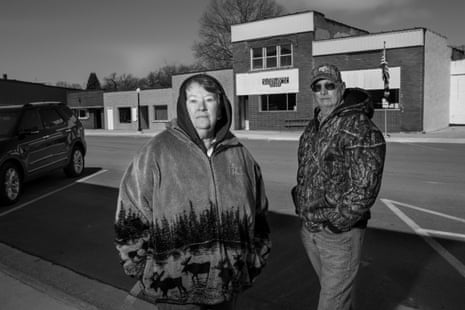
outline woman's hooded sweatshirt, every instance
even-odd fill
[[[147,301],[183,304],[216,304],[229,300],[236,294],[249,286],[264,266],[270,250],[269,227],[266,220],[267,204],[260,168],[246,149],[229,130],[231,122],[231,106],[220,84],[215,80],[221,90],[219,95],[222,113],[217,127],[213,153],[209,156],[191,121],[186,108],[186,88],[193,77],[185,81],[181,87],[177,104],[178,119],[171,122],[171,126],[150,140],[135,156],[124,175],[120,186],[115,225],[117,246],[125,273],[138,279],[138,288],[131,291]]]

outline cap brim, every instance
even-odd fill
[[[321,73],[323,74],[319,74],[312,78],[311,81],[310,85],[312,85],[316,82],[320,80],[325,79],[329,80],[335,83],[337,82],[332,75]]]

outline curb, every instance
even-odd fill
[[[120,309],[157,310],[156,306],[131,296],[126,291],[86,277],[62,266],[50,262],[35,256],[28,254],[0,242],[0,270],[7,275],[44,294],[76,309],[83,310]]]

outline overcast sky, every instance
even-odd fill
[[[198,21],[210,0],[8,0],[0,0],[0,74],[5,73],[12,79],[36,82],[46,82],[54,84],[59,81],[63,81],[85,85],[90,72],[96,72],[100,81],[114,71],[118,74],[129,73],[141,78],[167,64],[192,64],[194,60],[191,48],[196,39],[199,28]],[[465,45],[465,0],[275,0],[285,7],[289,13],[306,10],[314,10],[322,13],[328,18],[372,32],[396,30],[417,27],[424,27],[447,37],[450,45]]]

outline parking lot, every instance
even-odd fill
[[[465,168],[463,164],[464,144],[438,144],[390,143],[381,193],[373,211],[373,217],[369,224],[356,294],[360,309],[461,309],[465,284],[465,192]],[[109,300],[111,295],[88,291],[88,286],[100,284],[109,290],[113,289],[124,294],[117,298],[124,298],[134,285],[134,281],[123,274],[113,243],[113,223],[118,184],[122,174],[132,155],[147,138],[119,137],[88,137],[89,153],[84,177],[77,179],[65,179],[60,171],[27,184],[25,195],[18,204],[0,209],[0,242],[28,255],[22,266],[18,254],[2,255],[0,263],[35,276],[47,284],[90,304],[109,309],[121,306],[123,300]],[[294,215],[288,191],[295,181],[297,141],[275,141],[243,140],[261,165],[270,202],[270,222],[272,230],[273,249],[268,266],[252,288],[240,300],[240,309],[294,309],[315,308],[318,297],[318,286],[316,277],[305,255],[299,239],[299,221]],[[49,270],[57,268],[67,275],[69,271],[79,280],[66,282]],[[49,266],[35,269],[37,264]]]

